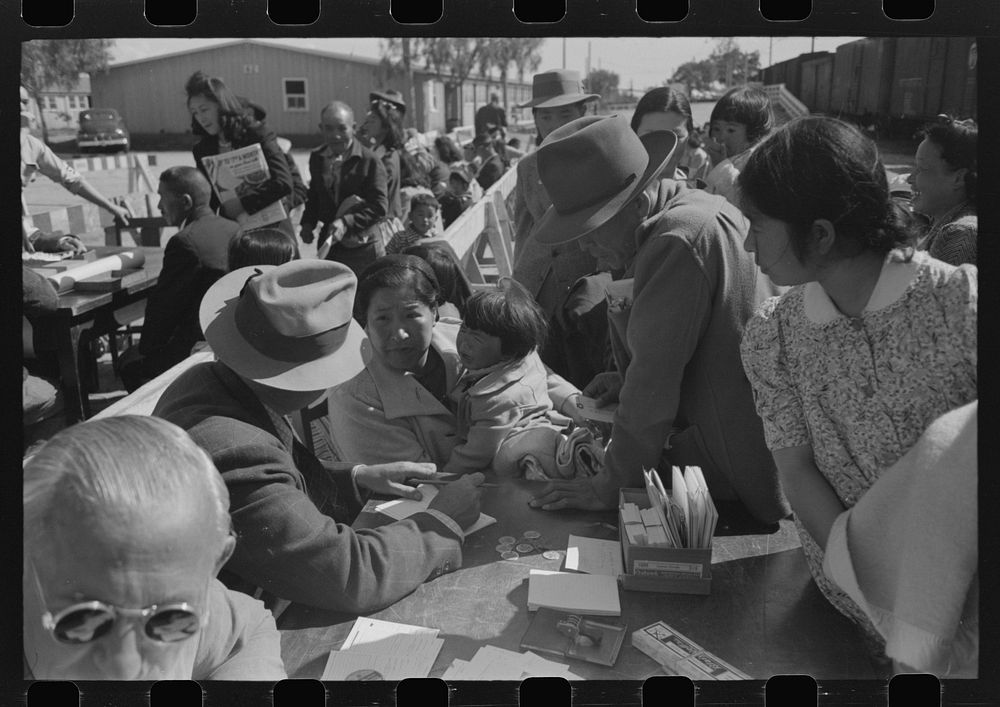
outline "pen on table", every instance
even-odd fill
[[[408,481],[412,483],[432,485],[435,486],[443,486],[457,480],[457,479],[442,480],[436,479],[409,479]],[[481,488],[496,488],[500,486],[497,484],[484,482],[477,486]]]

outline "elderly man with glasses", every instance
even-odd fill
[[[236,546],[230,530],[228,491],[208,456],[177,426],[155,417],[124,416],[87,422],[63,430],[26,461],[24,475],[23,652],[25,679],[68,680],[280,680],[287,677],[280,657],[280,639],[272,617],[259,600],[227,589],[214,577]]]

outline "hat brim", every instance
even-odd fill
[[[370,92],[370,100],[377,99],[383,100],[397,107],[401,112],[405,113],[406,109],[406,104],[395,98],[379,92]]]
[[[199,318],[206,340],[217,358],[241,376],[266,386],[289,391],[318,391],[332,387],[352,378],[365,368],[360,349],[367,336],[353,317],[348,323],[344,341],[337,350],[323,357],[308,362],[292,362],[275,360],[263,355],[245,340],[235,324],[235,312],[242,288],[255,269],[265,272],[276,266],[261,265],[242,268],[225,275],[210,288],[202,300],[199,312]]]
[[[563,94],[551,97],[541,97],[517,106],[519,108],[550,108],[559,107],[591,100],[596,100],[600,98],[600,94]]]
[[[657,177],[670,160],[677,146],[677,136],[671,131],[665,130],[648,133],[640,138],[646,148],[649,159],[646,169],[639,179],[622,191],[603,202],[567,215],[561,215],[551,205],[536,225],[531,233],[540,244],[555,245],[573,241],[583,236],[604,224],[636,197]]]

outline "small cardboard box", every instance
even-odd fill
[[[710,593],[711,581],[711,548],[697,549],[683,549],[634,545],[629,541],[624,522],[619,511],[619,529],[623,552],[625,573],[622,577],[622,586],[627,590],[696,594],[706,595]],[[625,502],[635,503],[640,509],[651,508],[645,489],[619,489],[619,510]]]

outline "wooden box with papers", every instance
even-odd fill
[[[619,490],[619,528],[624,560],[625,573],[620,577],[624,590],[708,595],[711,587],[711,543],[706,547],[693,548],[670,546],[670,541],[662,529],[662,520],[658,523],[653,519],[656,515],[646,489],[623,489]]]

